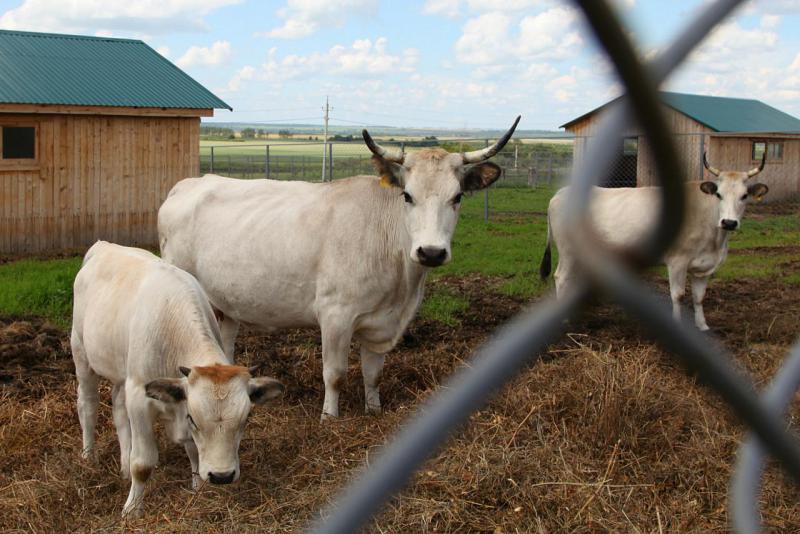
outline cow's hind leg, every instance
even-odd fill
[[[702,331],[706,331],[709,330],[704,314],[703,301],[709,280],[710,276],[693,276],[691,280],[695,321],[697,328]]]
[[[71,336],[71,346],[78,384],[77,391],[77,408],[82,434],[83,447],[82,456],[87,459],[94,458],[94,433],[96,425],[98,404],[98,392],[99,376],[90,368],[82,341],[73,329]]]
[[[668,265],[668,272],[670,292],[673,310],[673,317],[676,321],[681,319],[681,300],[685,293],[687,270],[688,264],[683,264],[679,265]]]
[[[112,401],[113,419],[116,429],[118,437],[120,449],[120,474],[123,479],[130,479],[131,430],[125,402],[125,387],[124,383],[115,384],[112,389]]]
[[[321,420],[339,416],[339,408],[338,403],[340,391],[346,379],[349,351],[352,334],[350,325],[343,325],[341,316],[337,314],[331,314],[328,319],[320,322],[322,339],[323,376],[325,387],[325,392]]]
[[[372,351],[362,344],[361,349],[361,365],[365,391],[365,412],[377,414],[381,413],[381,404],[378,386],[382,375],[385,358],[385,354]]]

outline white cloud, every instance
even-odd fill
[[[229,60],[232,54],[231,45],[229,41],[216,41],[209,47],[192,46],[176,61],[176,65],[184,69],[197,66],[217,66]]]
[[[760,23],[760,27],[766,29],[770,29],[778,27],[781,21],[781,16],[772,14],[766,14],[761,17]]]
[[[451,18],[455,18],[464,15],[468,12],[481,13],[494,11],[509,12],[524,10],[552,2],[548,0],[426,0],[421,13],[428,15],[437,15]]]
[[[169,58],[171,54],[171,49],[167,46],[160,46],[155,49],[159,54],[166,58]]]
[[[789,68],[792,71],[796,71],[800,70],[800,53],[798,53],[795,57]]]
[[[778,40],[778,34],[772,31],[759,28],[745,29],[736,22],[731,22],[717,27],[700,47],[689,57],[689,64],[694,67],[705,72],[718,73],[738,73],[743,72],[745,66],[752,63],[757,65],[756,58],[762,58],[776,47]]]
[[[256,34],[262,36],[284,39],[296,39],[306,37],[315,33],[322,27],[342,27],[351,14],[371,14],[377,9],[377,0],[288,0],[286,6],[278,10],[278,16],[286,20],[284,24],[267,32]]]
[[[239,91],[241,87],[243,81],[252,79],[256,75],[256,70],[253,66],[247,65],[237,71],[233,78],[229,81],[227,86],[227,90],[233,92]]]
[[[517,23],[514,31],[515,18],[499,11],[490,12],[468,20],[464,26],[460,37],[455,44],[456,58],[463,63],[478,65],[547,59],[562,59],[574,54],[583,42],[575,28],[577,17],[575,10],[562,7],[555,7],[538,14],[524,17]]]
[[[350,46],[337,45],[322,53],[318,52],[306,55],[292,54],[280,57],[276,46],[270,49],[266,60],[257,71],[238,72],[228,84],[230,90],[238,90],[242,80],[257,78],[274,83],[278,83],[315,77],[322,75],[340,76],[361,78],[392,73],[413,73],[419,61],[420,51],[411,47],[393,55],[388,49],[388,39],[381,37],[373,41],[366,39],[357,40]]]
[[[0,18],[0,27],[7,29],[77,33],[95,33],[100,32],[104,35],[123,33],[134,33],[157,34],[191,31],[206,30],[207,26],[202,18],[213,11],[222,7],[239,3],[243,0],[88,0],[76,1],[54,0],[25,0],[20,6],[5,12]]]
[[[462,14],[461,8],[462,0],[427,0],[421,12],[426,15],[438,15],[450,18],[456,18]]]

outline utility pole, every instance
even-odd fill
[[[330,109],[332,109],[329,105],[328,96],[326,96],[326,101],[325,105],[323,109],[324,113],[324,136],[323,153],[322,176],[322,182],[327,181],[326,172],[327,168],[328,148],[328,129],[329,113]]]

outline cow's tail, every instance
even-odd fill
[[[550,221],[549,211],[548,209],[547,224],[547,232],[546,245],[541,263],[539,269],[541,279],[544,280],[550,275],[552,267],[551,247],[552,233]]]

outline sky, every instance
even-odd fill
[[[325,97],[330,98],[332,125],[452,128],[504,128],[522,114],[521,129],[553,129],[619,95],[620,86],[572,2],[543,0],[0,0],[0,28],[142,39],[233,107],[235,111],[217,110],[212,121],[258,122],[269,126],[290,123],[321,124]],[[709,36],[662,88],[679,92],[758,99],[800,118],[800,0],[755,1],[747,2]],[[642,56],[653,57],[709,0],[613,0]]]

